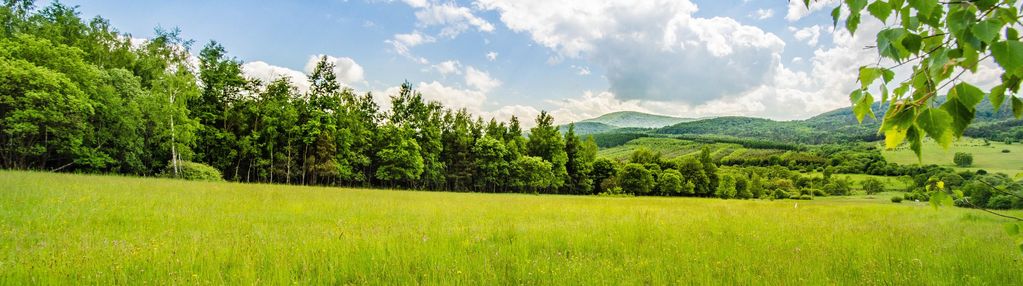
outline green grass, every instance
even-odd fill
[[[672,159],[677,157],[696,156],[701,150],[705,146],[709,147],[712,153],[719,159],[730,154],[736,149],[743,148],[737,144],[729,144],[721,143],[707,144],[686,140],[658,137],[645,137],[632,140],[623,145],[610,148],[605,148],[598,151],[598,157],[616,160],[627,160],[632,155],[634,151],[640,148],[646,148],[652,151],[661,153],[663,159]]]
[[[923,147],[923,164],[933,164],[955,168],[961,170],[974,170],[983,169],[989,172],[1000,172],[1012,176],[1023,171],[1023,144],[1015,144],[1007,145],[1002,142],[990,141],[989,145],[985,146],[984,141],[980,139],[963,138],[962,140],[956,141],[951,148],[945,149],[932,140],[925,141]],[[916,164],[920,162],[912,151],[904,146],[895,150],[882,152],[887,161],[901,164]],[[972,167],[967,168],[959,168],[954,165],[953,159],[955,152],[964,152],[972,154],[974,159]],[[1002,150],[1009,150],[1009,153],[1002,153]]]
[[[886,197],[800,201],[728,201],[716,199],[591,197],[441,193],[194,182],[172,180],[0,171],[0,285],[23,284],[477,284],[489,285],[532,284],[811,284],[1012,285],[1023,281],[1023,256],[1003,229],[1003,220],[974,210],[951,208],[934,209],[917,203],[891,204]]]

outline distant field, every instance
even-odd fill
[[[919,203],[891,204],[885,195],[821,199],[813,201],[735,201],[682,198],[628,198],[444,193],[190,182],[172,180],[0,171],[0,285],[35,284],[503,284],[766,284],[1013,285],[1023,280],[1023,255],[1003,229],[1002,220],[978,211],[955,208],[934,209]]]
[[[610,148],[605,148],[598,151],[598,157],[608,158],[615,160],[624,160],[629,158],[635,150],[642,148],[646,148],[656,152],[660,152],[665,159],[670,159],[678,157],[693,156],[698,155],[704,146],[709,147],[712,153],[712,157],[719,159],[729,155],[736,151],[743,149],[742,145],[721,143],[707,144],[690,141],[671,138],[655,137],[645,137],[632,140],[623,145]]]
[[[880,176],[861,174],[834,174],[833,178],[843,178],[848,179],[853,183],[852,186],[854,189],[861,190],[862,188],[861,182],[869,178],[879,179],[884,184],[886,189],[892,191],[900,191],[913,184],[912,179],[908,177]],[[808,175],[820,177],[824,175],[819,172],[813,172],[811,173],[804,173],[804,175]]]
[[[1023,144],[1015,144],[1007,145],[1001,142],[990,141],[990,145],[985,146],[983,140],[965,138],[956,142],[952,148],[945,149],[933,141],[927,140],[923,146],[923,164],[933,164],[950,167],[954,167],[953,159],[955,152],[964,152],[972,154],[974,158],[973,165],[969,168],[955,168],[973,170],[983,169],[990,172],[1000,172],[1012,176],[1023,171]],[[905,147],[891,151],[884,151],[883,154],[888,161],[900,164],[915,164],[920,163],[913,151]],[[1002,153],[1002,150],[1009,150],[1009,153]]]

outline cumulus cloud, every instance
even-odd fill
[[[591,74],[591,72],[588,67],[572,65],[571,67],[576,70],[577,74],[582,76]]]
[[[500,86],[502,83],[501,81],[493,78],[487,72],[478,70],[472,66],[468,66],[465,71],[465,83],[469,86],[473,87],[483,92],[488,92],[493,89]]]
[[[497,59],[498,55],[498,53],[493,51],[486,53],[486,58],[490,61],[494,61]]]
[[[418,31],[413,31],[415,32],[404,34],[395,34],[392,38],[384,42],[392,46],[394,52],[402,56],[421,64],[427,64],[430,62],[426,59],[421,57],[417,57],[411,53],[411,48],[426,43],[431,43],[436,41],[436,39],[428,35],[424,35]]]
[[[307,92],[310,87],[306,74],[299,71],[283,67],[272,65],[262,61],[254,61],[252,62],[248,62],[242,65],[242,69],[243,73],[246,77],[259,80],[266,84],[281,78],[288,78],[293,85],[297,87],[300,92]]]
[[[830,9],[834,9],[840,1],[838,0],[822,0],[818,1],[811,1],[811,5],[808,9],[802,1],[788,1],[788,10],[785,19],[791,22],[793,22],[803,18],[815,12],[826,8]]]
[[[494,26],[487,21],[473,14],[469,8],[459,6],[450,2],[441,4],[431,3],[424,1],[406,1],[406,3],[415,8],[420,8],[415,13],[417,24],[422,27],[442,26],[439,36],[453,38],[466,31],[473,28],[481,32],[490,32],[494,31]]]
[[[818,25],[814,25],[807,27],[801,28],[789,27],[789,29],[797,40],[806,42],[809,46],[816,46],[822,31],[822,27]]]
[[[462,66],[460,62],[456,60],[449,60],[430,66],[435,70],[441,74],[442,76],[446,76],[450,74],[461,74],[461,66]]]
[[[551,58],[583,58],[599,65],[605,70],[611,92],[621,98],[701,103],[725,96],[737,94],[759,85],[769,79],[785,45],[781,39],[756,27],[742,25],[733,19],[720,17],[710,18],[695,17],[697,6],[686,0],[627,1],[623,0],[554,2],[538,0],[477,0],[477,7],[497,11],[502,22],[514,31],[528,33],[535,42],[552,50],[557,54]]]
[[[446,86],[436,81],[429,82],[431,83],[421,82],[415,88],[422,93],[424,99],[441,102],[448,108],[457,109],[465,108],[470,111],[475,113],[479,113],[487,97],[484,91],[476,90],[472,90],[462,89]]]
[[[773,17],[774,15],[774,10],[772,9],[759,9],[748,15],[752,18],[760,20],[765,20]]]
[[[347,57],[336,57],[328,55],[321,55],[316,55],[310,56],[305,66],[305,73],[311,73],[315,69],[316,65],[322,57],[326,57],[328,62],[335,64],[334,72],[340,82],[346,85],[351,85],[364,82],[364,71],[362,67],[352,59]]]

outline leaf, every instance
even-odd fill
[[[849,29],[850,34],[855,34],[855,32],[860,22],[860,14],[858,13],[853,13],[848,16],[846,23],[846,27],[848,31]]]
[[[1014,223],[1006,223],[1004,226],[1006,233],[1013,236],[1018,235],[1019,235],[1020,231],[1020,227],[1018,224]]]
[[[976,20],[976,14],[966,9],[955,9],[947,15],[946,25],[951,33],[961,38],[967,30]]]
[[[907,135],[908,130],[899,128],[892,128],[885,131],[884,136],[885,134],[885,143],[886,149],[893,149],[899,146],[903,142],[904,142]]]
[[[918,130],[915,126],[911,126],[907,133],[907,139],[910,143],[910,149],[917,155],[918,161],[922,163],[922,137]]]
[[[970,28],[973,35],[985,43],[990,44],[995,40],[999,33],[1002,26],[1001,22],[991,19],[990,19],[979,22]]]
[[[942,109],[952,116],[952,120],[951,129],[956,138],[961,137],[963,133],[974,117],[974,112],[972,108],[968,108],[960,102],[958,97],[949,96],[946,102],[940,106]]]
[[[911,7],[918,10],[919,14],[924,15],[929,15],[933,11],[934,7],[938,5],[937,0],[908,0]]]
[[[995,60],[1007,73],[1023,76],[1023,43],[1016,40],[1008,40],[991,44],[991,53]]]
[[[976,107],[975,106],[983,100],[985,94],[982,90],[974,86],[964,82],[956,85],[951,89],[949,96],[952,97],[958,97],[959,101],[972,110]]]
[[[845,0],[845,2],[850,11],[854,14],[858,14],[867,5],[867,0]]]
[[[866,115],[870,115],[873,119],[875,117],[871,107],[873,103],[873,98],[871,94],[867,92],[862,89],[859,89],[854,91],[849,95],[851,103],[853,104],[853,111],[857,118],[861,124],[863,119]]]
[[[869,5],[867,8],[870,14],[883,22],[886,22],[888,17],[892,14],[892,7],[888,2],[880,1],[876,1]]]
[[[1022,100],[1017,97],[1013,97],[1012,100],[1012,107],[1014,115],[1017,119],[1023,118],[1023,100]]]
[[[1005,98],[1005,89],[1004,85],[999,85],[992,88],[990,95],[990,100],[995,112],[997,113],[1004,102]]]
[[[889,58],[898,61],[908,57],[909,53],[902,44],[902,40],[906,37],[907,31],[902,28],[891,28],[882,30],[878,33],[876,38],[878,51],[881,56]]]
[[[918,116],[916,121],[918,126],[925,131],[927,135],[935,140],[944,148],[949,148],[953,138],[953,134],[950,128],[953,120],[951,115],[950,115],[944,110],[932,108],[925,108]]]
[[[864,89],[868,88],[874,81],[882,75],[881,68],[872,68],[864,66],[859,68],[859,80],[861,83],[861,88]]]
[[[837,27],[837,22],[839,21],[841,14],[841,5],[840,5],[832,10],[831,14],[833,21],[833,28],[836,27]]]
[[[940,206],[944,204],[944,202],[948,196],[943,192],[939,191],[935,191],[930,195],[929,200],[930,205],[936,209],[940,207]]]

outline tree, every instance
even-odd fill
[[[718,198],[727,199],[733,198],[737,195],[736,185],[736,181],[734,177],[730,175],[725,175],[721,177],[720,183],[717,188],[715,194]]]
[[[703,187],[703,194],[709,194],[713,193],[716,189],[718,185],[718,180],[717,167],[712,158],[710,152],[709,147],[704,146],[701,151],[699,158],[699,162],[702,166],[707,179],[706,183]],[[697,185],[698,189],[701,185]]]
[[[885,190],[884,184],[879,180],[875,178],[869,178],[861,182],[861,185],[864,191],[869,195],[878,193],[886,191]]]
[[[650,194],[655,185],[653,174],[642,165],[635,163],[630,163],[625,165],[619,175],[618,181],[623,190],[627,192],[639,195],[645,195]]]
[[[973,163],[973,158],[972,154],[961,152],[956,152],[954,155],[953,161],[957,167],[968,167],[972,165]]]
[[[399,184],[405,186],[410,186],[413,182],[419,178],[423,171],[424,165],[422,157],[419,156],[420,151],[420,147],[412,137],[411,131],[407,129],[391,125],[386,125],[380,129],[379,138],[382,148],[378,151],[377,156],[379,159],[379,167],[376,172],[376,178],[391,183],[392,186]]]
[[[709,196],[713,194],[713,190],[716,189],[716,184],[712,189],[709,175],[707,177],[706,168],[698,161],[690,159],[686,159],[678,164],[680,173],[682,174],[686,182],[690,183],[694,186],[694,190],[692,194],[699,196]]]
[[[550,187],[553,179],[553,175],[550,162],[545,161],[541,158],[532,156],[521,156],[513,162],[510,170],[511,182],[511,186],[530,193],[535,193]]]
[[[486,191],[495,192],[504,187],[508,174],[508,164],[505,160],[507,151],[505,150],[503,142],[490,136],[486,136],[478,140],[472,150],[475,156],[475,165],[477,169],[477,188]]]
[[[861,85],[849,95],[858,121],[874,115],[871,107],[876,100],[870,91],[876,81],[882,105],[890,105],[879,128],[885,135],[886,148],[894,148],[907,140],[911,149],[921,158],[922,137],[930,137],[947,149],[953,139],[961,137],[974,118],[976,106],[987,97],[996,111],[1009,100],[1016,118],[1023,116],[1023,100],[1010,94],[1018,94],[1023,76],[1023,62],[1018,58],[1023,52],[1023,46],[1016,25],[1020,23],[1019,0],[993,1],[904,1],[858,0],[845,2],[831,12],[835,26],[842,17],[843,6],[850,13],[845,16],[845,29],[855,34],[864,12],[887,25],[876,36],[876,49],[881,60],[870,60],[873,64],[860,67],[858,79]],[[959,78],[967,71],[976,72],[979,64],[990,57],[1002,68],[1001,83],[987,92]],[[913,72],[905,75],[905,81],[895,82],[895,67],[911,64]],[[943,102],[938,101],[938,94],[948,90]],[[804,4],[809,8],[810,0],[804,0]]]
[[[677,170],[669,169],[663,171],[657,180],[657,189],[660,194],[664,195],[675,196],[685,194],[685,185],[682,179],[682,175]]]
[[[564,135],[566,158],[567,156],[566,167],[567,179],[562,191],[562,193],[573,194],[584,194],[589,192],[592,188],[593,184],[589,174],[592,170],[592,164],[596,157],[597,147],[591,136],[587,141],[579,140],[574,131],[574,123],[569,125],[568,131]]]
[[[553,117],[544,110],[536,118],[537,125],[530,129],[529,139],[527,146],[529,155],[539,157],[546,161],[551,163],[552,169],[554,176],[551,185],[554,189],[558,189],[564,185],[568,176],[566,165],[568,158],[565,148],[565,144],[557,127],[553,125]]]
[[[606,158],[597,158],[592,165],[592,170],[590,174],[591,180],[593,184],[592,190],[587,194],[598,194],[609,191],[603,187],[604,181],[612,179],[617,176],[617,171],[615,163],[611,160]]]
[[[659,164],[661,163],[661,159],[662,153],[653,151],[648,148],[644,147],[639,147],[631,154],[630,158],[630,162],[635,163],[646,165]]]

